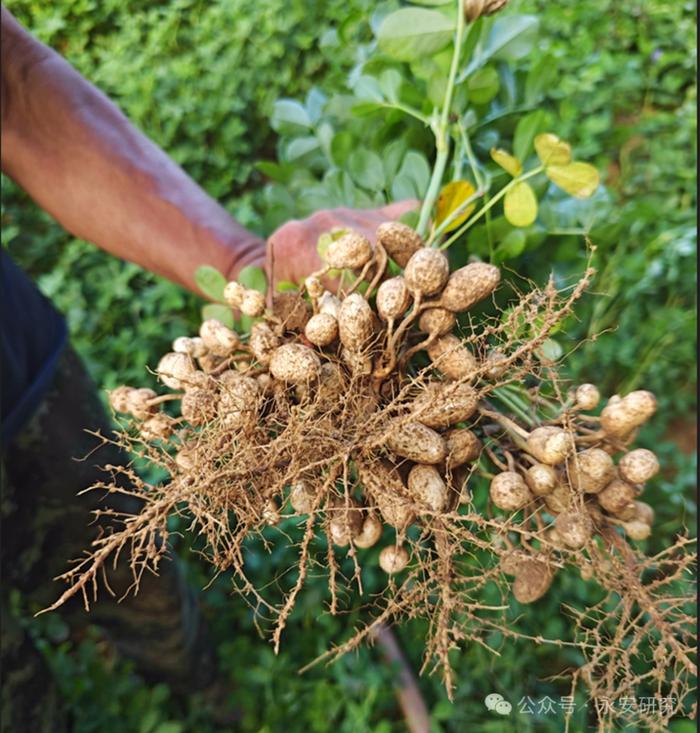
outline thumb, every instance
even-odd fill
[[[416,199],[410,199],[394,203],[382,208],[381,211],[384,216],[389,219],[397,219],[404,214],[411,211],[418,210],[421,204],[421,201]]]

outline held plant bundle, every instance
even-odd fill
[[[454,687],[449,652],[470,642],[485,645],[495,630],[510,639],[521,635],[508,612],[516,604],[534,603],[548,591],[556,575],[573,572],[603,590],[595,607],[571,612],[572,640],[537,638],[537,643],[575,644],[585,660],[572,678],[587,685],[592,697],[616,700],[646,691],[674,702],[669,708],[627,712],[628,719],[661,731],[672,716],[687,711],[687,698],[693,688],[692,541],[679,533],[675,545],[649,558],[638,545],[653,532],[654,509],[639,498],[660,467],[653,452],[632,446],[638,430],[656,412],[655,396],[643,389],[602,399],[595,384],[567,387],[557,365],[560,355],[552,335],[563,326],[596,274],[589,266],[577,283],[557,289],[553,278],[523,290],[505,282],[497,265],[477,260],[452,268],[446,250],[498,205],[513,227],[529,226],[537,216],[537,197],[528,180],[543,175],[573,197],[590,197],[599,183],[594,167],[573,160],[570,146],[550,132],[533,137],[538,163],[529,169],[505,150],[492,150],[492,158],[512,179],[492,195],[454,118],[455,94],[471,25],[504,2],[443,3],[442,8],[404,8],[384,18],[379,41],[400,60],[415,43],[427,58],[451,45],[451,61],[443,101],[430,120],[436,139],[436,158],[417,221],[382,223],[371,240],[352,230],[330,231],[318,244],[325,266],[293,290],[264,293],[245,277],[220,286],[220,304],[211,306],[197,336],[180,336],[155,369],[167,392],[124,386],[110,392],[112,408],[129,417],[115,442],[170,474],[167,482],[153,486],[128,469],[109,467],[113,478],[92,488],[137,494],[144,503],[138,514],[121,518],[97,511],[112,527],[63,578],[70,586],[52,608],[80,593],[88,606],[105,566],[128,552],[136,591],[143,572],[156,571],[166,549],[169,516],[186,513],[217,571],[232,570],[235,587],[270,625],[275,650],[308,577],[321,574],[327,579],[329,613],[343,613],[358,597],[370,607],[368,621],[320,659],[338,656],[370,638],[380,624],[418,617],[428,620],[424,669],[439,669],[449,695]],[[295,566],[263,588],[253,586],[246,569],[247,541],[260,536],[268,548],[280,543],[297,547]],[[464,154],[474,179],[444,182],[449,162]],[[385,575],[383,589],[367,592],[365,567],[378,565]],[[602,730],[621,709],[612,704],[599,712]]]

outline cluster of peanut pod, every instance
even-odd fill
[[[528,432],[507,418],[495,415],[493,419],[503,426],[508,436],[504,441],[508,465],[491,479],[490,498],[494,505],[509,513],[525,509],[534,517],[535,535],[547,552],[517,549],[510,543],[501,560],[502,571],[515,577],[512,589],[515,597],[522,603],[534,602],[550,588],[555,567],[547,561],[547,553],[582,550],[602,528],[620,527],[628,540],[639,541],[649,537],[655,513],[650,505],[638,500],[645,484],[658,473],[660,466],[654,452],[643,448],[628,450],[637,430],[656,411],[656,401],[652,393],[641,390],[610,398],[599,416],[585,414],[599,406],[600,394],[594,384],[581,384],[572,394],[559,423],[540,426]],[[583,579],[589,579],[593,573],[590,564],[584,561],[579,563]],[[620,455],[616,465],[613,458]]]
[[[501,561],[503,571],[515,575],[513,593],[520,602],[533,602],[549,588],[553,572],[547,558],[558,550],[582,549],[602,524],[620,526],[631,540],[644,539],[649,533],[654,511],[636,498],[660,466],[652,452],[643,449],[626,452],[637,428],[655,412],[654,395],[641,391],[610,399],[599,416],[585,414],[598,407],[600,397],[594,385],[580,385],[556,418],[530,432],[485,401],[510,361],[499,348],[470,348],[458,334],[457,317],[493,294],[501,281],[498,267],[477,261],[451,272],[445,252],[426,246],[414,230],[396,221],[380,225],[373,243],[355,231],[338,232],[327,245],[324,268],[308,277],[300,291],[280,293],[270,298],[230,281],[223,294],[233,310],[254,318],[249,334],[241,335],[216,320],[203,321],[198,336],[177,338],[156,369],[159,378],[172,392],[159,396],[148,388],[119,387],[109,394],[113,409],[133,416],[143,441],[164,444],[172,457],[172,478],[231,499],[230,510],[253,514],[256,525],[276,525],[286,516],[320,516],[328,539],[335,547],[364,550],[391,536],[378,556],[385,573],[401,573],[412,561],[406,533],[414,523],[428,528],[473,502],[468,479],[481,467],[485,443],[500,472],[492,476],[489,493],[492,506],[511,516],[524,510],[547,548],[534,557],[510,544]],[[160,410],[164,402],[180,401],[177,417]],[[245,455],[245,469],[236,470],[236,457]],[[261,456],[253,471],[250,455]],[[613,455],[624,453],[615,466]]]

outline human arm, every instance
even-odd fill
[[[233,277],[243,265],[265,263],[265,242],[242,227],[157,146],[131,124],[124,114],[101,92],[76,72],[61,56],[29,35],[3,6],[2,11],[2,169],[73,235],[92,242],[101,248],[196,291],[193,274],[198,266],[206,263]]]
[[[232,279],[244,265],[270,265],[264,241],[241,226],[158,147],[132,125],[122,112],[101,92],[76,72],[62,57],[27,33],[3,6],[2,21],[2,169],[74,235],[196,291],[194,273],[199,265],[210,264]],[[292,221],[279,228],[270,238],[275,280],[299,281],[321,265],[315,250],[319,234],[332,228],[350,226],[371,237],[378,224],[416,205],[406,203],[380,209],[361,210],[335,209],[317,213],[301,221]]]

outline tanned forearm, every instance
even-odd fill
[[[159,148],[133,126],[111,101],[82,77],[54,51],[34,39],[2,7],[2,169],[75,236],[91,241],[101,248],[196,291],[193,272],[201,264],[211,264],[232,278],[243,265],[264,263],[264,242],[239,225]]]

